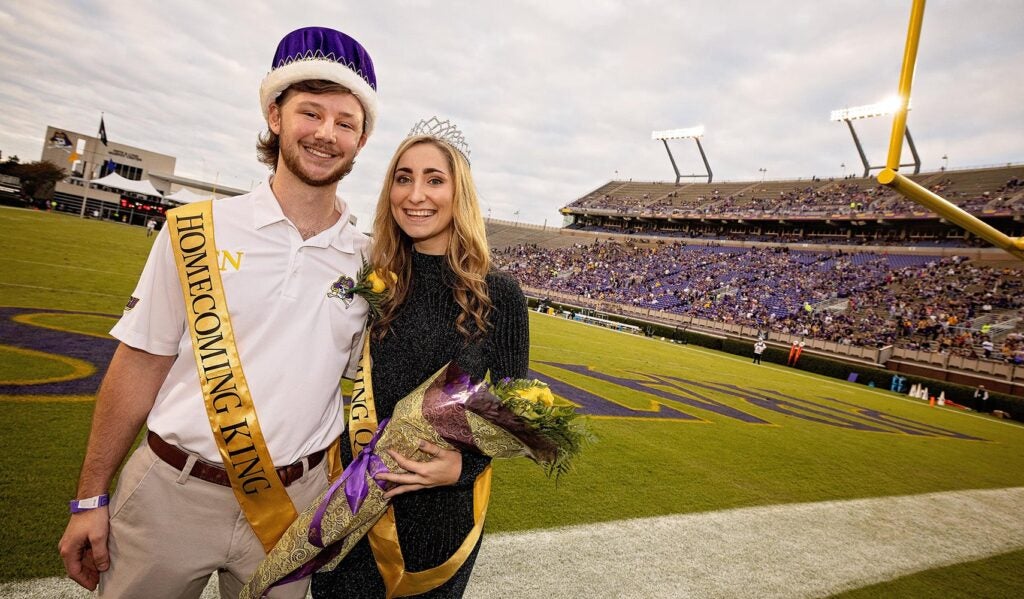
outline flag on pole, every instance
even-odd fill
[[[100,123],[98,135],[102,144],[107,147],[108,141],[103,117],[101,113],[101,123]]]

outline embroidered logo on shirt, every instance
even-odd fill
[[[228,270],[229,265],[234,271],[239,271],[241,266],[241,262],[245,252],[232,252],[225,250],[220,251],[219,270],[224,271]]]
[[[355,287],[355,280],[351,277],[343,274],[333,283],[332,283],[327,294],[328,298],[339,298],[348,306],[351,304],[354,298],[353,288]]]
[[[123,312],[129,312],[139,303],[140,299],[136,297],[131,296],[126,305]]]

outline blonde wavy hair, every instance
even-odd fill
[[[468,163],[462,154],[447,144],[428,136],[412,136],[404,140],[397,149],[389,165],[377,205],[373,227],[373,242],[370,261],[377,269],[392,271],[397,277],[391,296],[382,304],[381,317],[372,324],[371,332],[378,340],[385,335],[407,297],[411,286],[413,240],[400,229],[392,214],[390,196],[398,163],[403,154],[414,145],[428,143],[438,148],[447,159],[454,186],[452,232],[445,254],[445,261],[455,277],[451,284],[455,299],[462,310],[456,320],[456,328],[467,343],[478,339],[490,330],[489,318],[492,307],[488,294],[486,276],[490,268],[490,256],[484,222],[480,211],[478,198]]]

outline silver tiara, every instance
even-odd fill
[[[422,135],[430,137],[443,142],[455,149],[462,154],[468,165],[470,161],[470,150],[462,132],[450,120],[441,120],[435,116],[427,120],[422,120],[416,123],[410,131],[407,137]]]

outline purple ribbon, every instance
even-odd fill
[[[356,514],[369,492],[369,487],[366,479],[368,474],[382,490],[388,484],[384,481],[377,481],[375,477],[380,473],[389,471],[381,458],[374,453],[376,445],[383,431],[390,419],[386,418],[380,422],[377,430],[369,442],[343,472],[341,476],[328,490],[326,495],[315,512],[309,528],[308,539],[310,543],[321,549],[325,547],[322,536],[322,520],[333,497],[339,488],[344,485],[347,501],[352,513]]]

